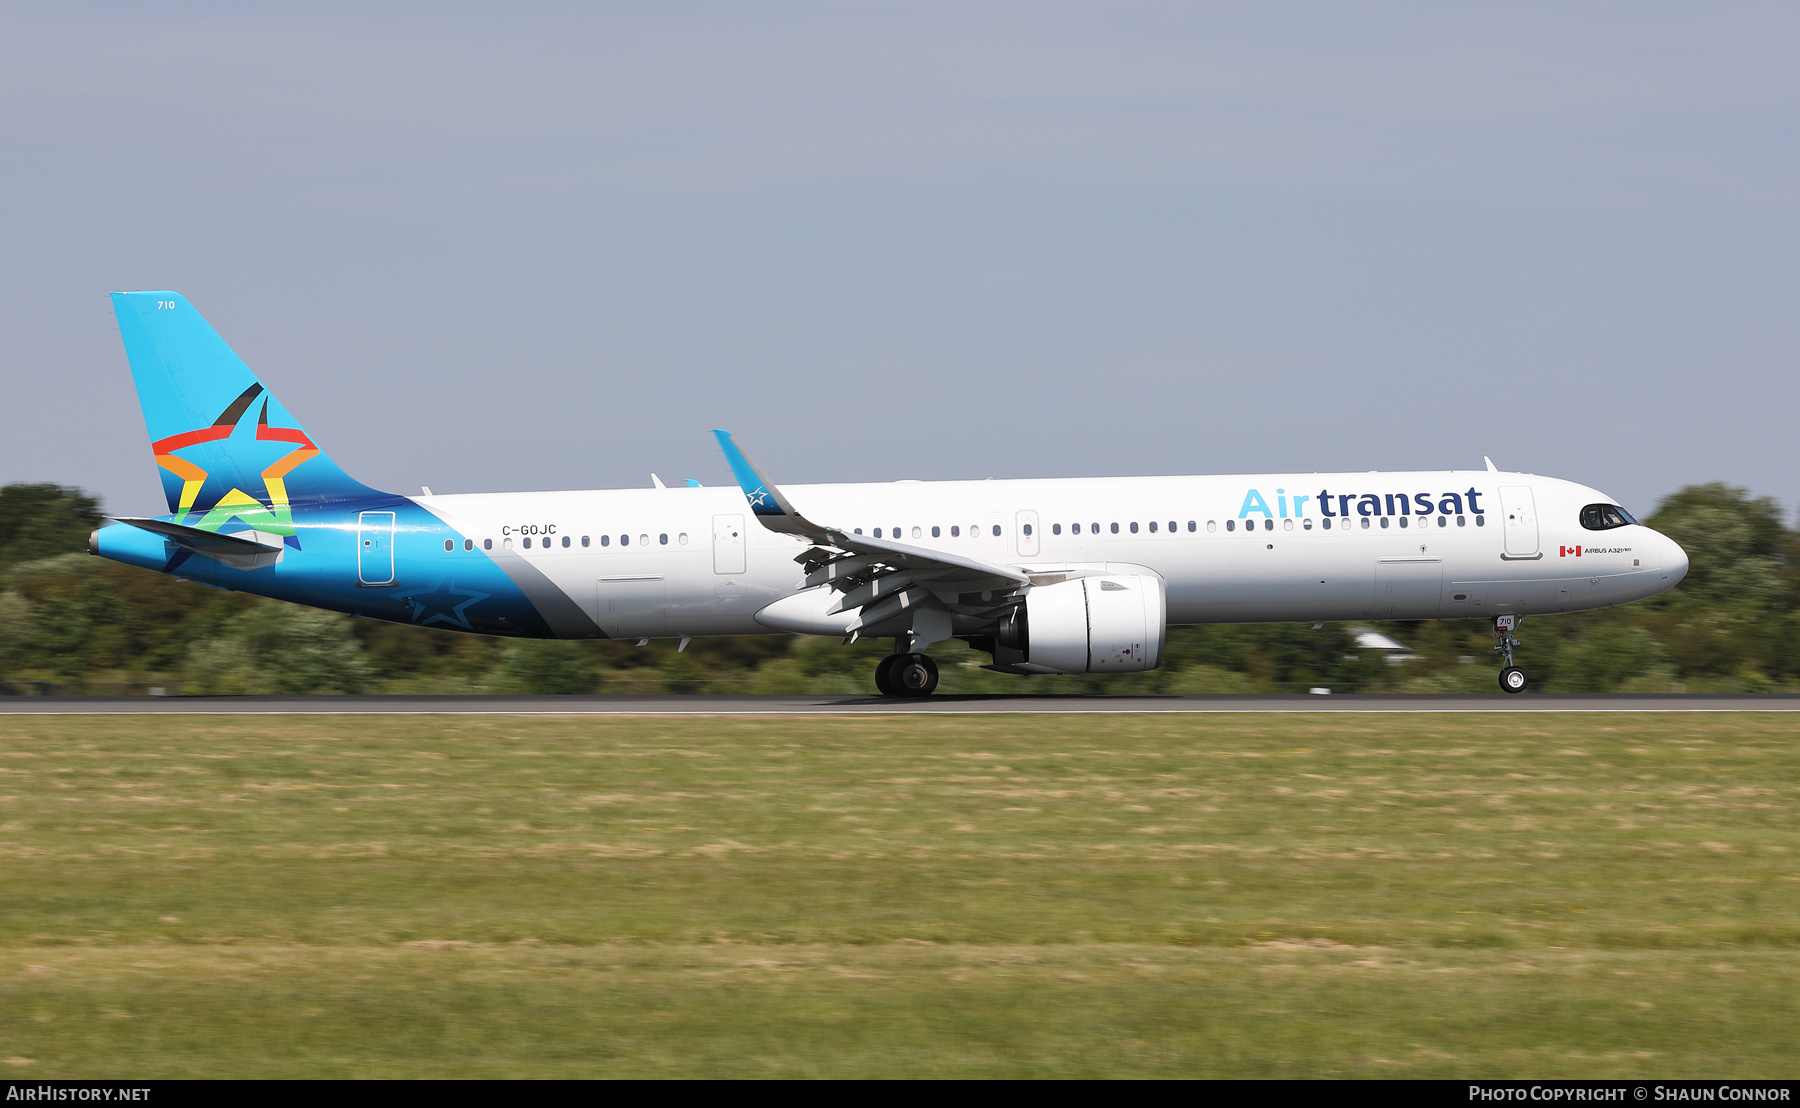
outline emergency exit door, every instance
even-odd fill
[[[1036,557],[1039,553],[1039,545],[1040,541],[1038,513],[1034,511],[1020,511],[1016,513],[1015,523],[1016,545],[1017,553],[1023,557]]]
[[[742,515],[731,514],[713,516],[713,549],[715,574],[743,574],[746,570],[746,557],[744,519]]]

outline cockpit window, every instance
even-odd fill
[[[1580,514],[1580,523],[1586,529],[1598,531],[1636,524],[1638,522],[1622,507],[1609,504],[1592,504],[1583,508]]]

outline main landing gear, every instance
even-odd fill
[[[920,653],[892,654],[882,659],[876,668],[875,681],[878,690],[882,695],[892,697],[927,697],[937,688],[939,677],[937,666],[927,655]]]
[[[1508,616],[1496,617],[1494,631],[1497,641],[1494,650],[1501,652],[1504,665],[1499,674],[1499,684],[1506,693],[1515,694],[1523,692],[1529,684],[1528,675],[1524,669],[1514,664],[1513,652],[1519,641],[1514,632],[1520,617]]]

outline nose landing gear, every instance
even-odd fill
[[[1514,664],[1513,652],[1519,641],[1514,632],[1520,617],[1508,615],[1496,617],[1494,631],[1497,641],[1494,649],[1501,653],[1504,665],[1499,675],[1499,684],[1504,691],[1510,694],[1522,693],[1527,687],[1529,680],[1525,670]]]
[[[935,663],[924,653],[890,654],[881,660],[876,669],[875,682],[878,690],[884,697],[927,697],[937,688],[939,676]]]

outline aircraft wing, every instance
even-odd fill
[[[815,545],[794,559],[807,570],[806,586],[827,585],[842,594],[829,609],[830,614],[858,609],[852,632],[882,623],[920,605],[937,606],[957,611],[982,610],[1006,606],[1008,597],[1031,582],[1027,574],[1016,569],[943,551],[855,534],[833,525],[818,523],[801,514],[737,445],[728,431],[713,431],[758,522],[770,530],[806,538]]]

